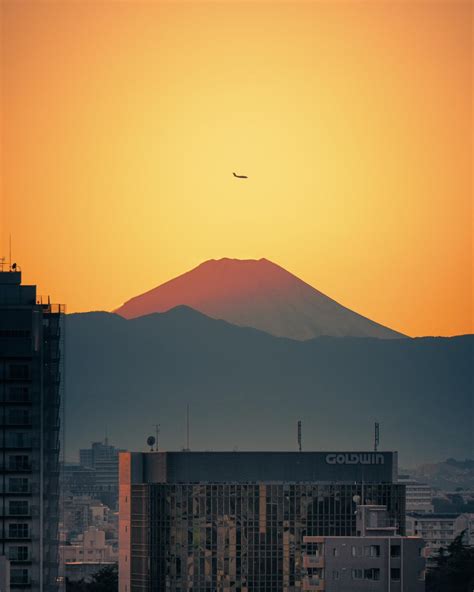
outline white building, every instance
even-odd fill
[[[405,475],[400,475],[397,482],[405,484],[406,488],[406,513],[434,513],[434,507],[432,502],[433,494],[432,488],[428,484],[422,483]]]
[[[407,534],[409,535],[422,537],[426,543],[426,555],[430,560],[437,556],[440,548],[447,548],[454,540],[458,536],[465,531],[464,541],[470,545],[474,544],[474,514],[413,513],[407,514],[406,525]]]
[[[83,534],[78,536],[71,544],[60,546],[61,563],[66,565],[70,563],[112,563],[118,561],[118,553],[112,546],[106,542],[105,532],[92,525]]]

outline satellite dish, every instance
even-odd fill
[[[361,497],[358,495],[354,495],[352,499],[353,499],[353,502],[357,504],[360,503]]]
[[[147,443],[153,450],[153,447],[156,441],[154,436],[149,436],[147,439]]]

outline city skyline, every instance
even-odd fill
[[[462,1],[431,3],[191,3],[19,3],[8,0],[2,3],[2,176],[0,253],[8,256],[8,240],[12,236],[14,258],[22,268],[25,281],[67,303],[69,312],[103,309],[112,311],[126,300],[215,257],[268,258],[352,310],[410,336],[472,333],[471,77],[472,53],[472,3]],[[248,179],[235,179],[231,172],[248,175]]]

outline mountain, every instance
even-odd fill
[[[66,425],[68,456],[104,436],[105,428],[114,444],[134,450],[144,449],[147,436],[154,433],[154,423],[161,424],[161,445],[166,449],[178,449],[185,444],[185,408],[190,403],[191,429],[191,448],[196,449],[296,449],[296,424],[303,420],[303,449],[363,449],[372,447],[373,421],[381,422],[381,447],[400,451],[402,466],[412,466],[448,457],[472,457],[472,352],[474,337],[393,339],[323,337],[305,341],[277,338],[258,330],[240,327],[207,317],[182,305],[167,312],[127,320],[115,314],[102,312],[68,315],[66,337],[67,384]]]
[[[225,320],[236,325],[256,328],[276,336],[305,340],[320,336],[398,338],[404,336],[342,306],[279,266],[265,259],[255,260],[223,259],[206,261],[194,269],[126,302],[114,312],[129,319],[157,312],[164,312],[180,305],[186,305],[211,317]]]
[[[409,471],[410,476],[441,490],[454,491],[457,489],[465,489],[474,490],[474,460],[468,459],[462,461],[450,458],[445,461],[437,463],[424,464]]]

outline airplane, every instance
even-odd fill
[[[245,175],[237,175],[234,171],[233,173],[234,177],[239,178],[246,179],[249,178]]]

